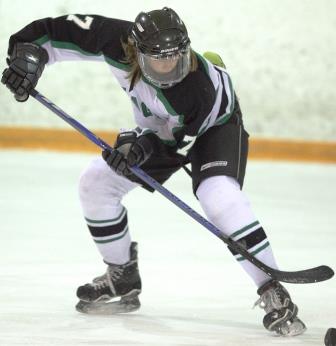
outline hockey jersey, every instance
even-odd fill
[[[116,78],[121,86],[131,99],[133,106],[135,122],[142,132],[147,131],[154,132],[164,143],[174,146],[179,144],[185,136],[197,137],[204,133],[208,128],[225,123],[232,115],[236,101],[230,77],[225,69],[214,65],[196,52],[198,63],[197,70],[188,74],[181,82],[168,89],[161,89],[153,85],[143,77],[133,86],[128,78],[130,67],[125,58],[122,42],[126,42],[133,22],[96,15],[81,15],[77,14],[63,16],[56,18],[46,18],[34,21],[10,37],[8,53],[10,55],[16,42],[34,42],[47,50],[49,57],[48,65],[61,61],[72,60],[88,60],[101,61],[108,64],[112,73]]]

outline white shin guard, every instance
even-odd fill
[[[235,178],[224,176],[215,176],[205,179],[199,186],[196,193],[200,203],[208,219],[212,223],[227,236],[231,237],[236,241],[240,241],[245,244],[249,252],[256,256],[260,260],[272,268],[277,268],[273,254],[265,233],[252,211],[248,200],[244,193],[242,192],[238,183]],[[248,261],[243,259],[240,255],[234,254],[236,258],[258,287],[262,286],[266,281],[271,280],[269,276]]]
[[[106,163],[101,157],[93,159],[88,166],[83,172],[80,178],[79,185],[79,194],[84,216],[92,236],[105,262],[116,264],[124,264],[129,261],[130,256],[129,251],[131,240],[128,228],[127,219],[127,212],[121,203],[123,196],[139,185],[121,176],[117,175]]]

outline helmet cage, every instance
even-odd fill
[[[138,49],[137,53],[138,57],[138,62],[143,75],[149,82],[158,87],[164,89],[169,88],[182,81],[186,77],[190,70],[191,61],[190,57],[191,51],[189,43],[186,47],[180,50],[175,49],[172,51],[163,53],[163,52],[155,54],[147,54]],[[165,71],[159,70],[154,65],[163,65],[167,64],[171,64],[172,68]]]

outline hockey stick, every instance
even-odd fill
[[[136,165],[129,169],[138,177],[172,202],[195,220],[206,228],[220,239],[232,249],[249,261],[272,278],[279,281],[290,283],[297,283],[297,284],[318,282],[330,279],[334,274],[333,270],[329,267],[324,265],[300,271],[281,271],[270,267],[265,264],[249,253],[240,243],[235,241],[221,233],[215,226],[195,211],[176,196],[148,175]],[[114,150],[111,146],[98,137],[76,120],[71,117],[45,97],[35,90],[31,90],[31,94],[34,98],[45,106],[102,149]]]

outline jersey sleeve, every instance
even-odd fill
[[[132,22],[95,15],[68,15],[55,18],[46,18],[34,21],[10,37],[9,43],[8,54],[10,55],[16,42],[32,42],[41,46],[47,50],[49,57],[49,64],[59,61],[70,60],[99,60],[117,64],[123,64],[124,56],[121,41],[126,41]]]

